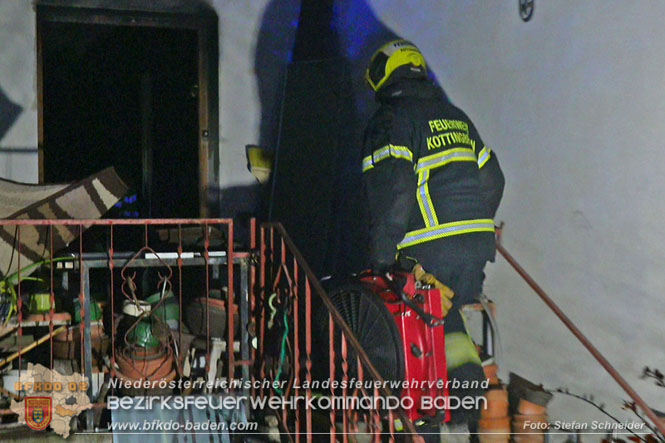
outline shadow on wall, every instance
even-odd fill
[[[0,142],[9,130],[15,122],[22,111],[22,107],[19,105],[14,103],[9,99],[0,87]]]
[[[284,78],[286,73],[286,67],[291,61],[300,12],[300,0],[273,0],[265,8],[260,26],[255,55],[254,69],[257,80],[258,91],[261,108],[259,146],[269,149],[274,149],[276,143]]]
[[[317,275],[344,275],[361,270],[366,264],[367,223],[365,198],[361,188],[361,154],[364,126],[376,109],[373,91],[365,84],[364,73],[373,52],[383,44],[400,37],[380,21],[366,0],[272,0],[266,8],[262,19],[255,56],[255,68],[261,105],[260,146],[277,151],[270,213],[272,219],[283,223]]]
[[[250,245],[250,233],[249,229],[251,217],[256,217],[260,220],[265,220],[265,203],[267,199],[266,195],[269,189],[264,185],[256,183],[242,186],[233,186],[222,189],[216,186],[210,186],[207,191],[208,205],[211,214],[216,214],[217,217],[224,218],[233,218],[234,222],[234,237],[235,241],[241,249],[248,249]]]

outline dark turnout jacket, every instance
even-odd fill
[[[495,153],[485,146],[472,122],[464,112],[450,103],[438,86],[428,80],[404,80],[385,87],[376,94],[380,107],[371,119],[365,132],[362,166],[364,185],[369,203],[370,221],[370,237],[369,258],[372,265],[386,265],[394,262],[397,250],[401,250],[407,255],[424,247],[435,247],[449,258],[461,260],[493,260],[495,252],[494,233],[494,217],[503,193],[504,179]]]

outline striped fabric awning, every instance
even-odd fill
[[[57,185],[40,185],[24,184],[0,179],[0,218],[11,219],[95,219],[100,217],[120,199],[127,192],[128,187],[118,176],[112,166],[85,179],[71,184]],[[20,263],[21,269],[35,262],[49,258],[50,242],[48,236],[49,228],[45,226],[20,226]],[[0,276],[6,276],[18,271],[19,258],[18,231],[17,226],[3,225],[0,228]],[[79,235],[78,226],[53,226],[53,248],[54,252],[68,245]]]

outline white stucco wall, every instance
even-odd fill
[[[219,15],[220,48],[219,52],[220,148],[220,188],[257,183],[246,167],[245,145],[250,144],[262,145],[270,151],[274,146],[266,145],[260,134],[262,118],[276,122],[279,118],[279,109],[274,107],[274,102],[281,93],[282,85],[282,75],[288,63],[295,38],[300,8],[300,0],[257,0],[249,2],[242,2],[231,0],[210,0]],[[260,96],[261,86],[265,96]]]
[[[256,181],[246,169],[245,144],[258,144],[258,137],[261,112],[257,84],[254,71],[254,57],[263,10],[269,2],[265,0],[260,0],[249,2],[241,2],[230,0],[214,0],[212,3],[218,13],[220,38],[219,53],[220,66],[219,71],[220,131],[220,187],[225,187],[252,183]]]
[[[220,67],[219,71],[220,133],[220,183],[221,187],[250,183],[254,180],[245,167],[245,144],[258,143],[258,131],[260,115],[260,106],[254,72],[254,54],[262,13],[269,1],[265,0],[242,2],[227,0],[213,0],[213,4],[219,15],[220,43],[219,47]],[[0,141],[0,149],[36,149],[38,136],[37,121],[35,29],[35,15],[31,0],[0,0],[0,86],[10,100],[23,108],[17,120]],[[0,153],[0,177],[19,181],[36,183],[38,179],[37,153]]]
[[[254,54],[262,13],[269,1],[238,2],[227,0],[213,0],[212,3],[218,12],[220,35],[219,53],[220,148],[220,183],[222,187],[240,184],[253,183],[254,179],[245,167],[245,145],[258,143],[258,133],[260,114],[260,106],[254,72]],[[23,108],[21,113],[13,125],[0,140],[0,149],[36,149],[38,136],[37,117],[35,31],[35,16],[31,0],[0,0],[0,86],[10,100]],[[38,179],[37,153],[0,153],[0,177],[18,181],[36,183]]]
[[[639,378],[644,365],[665,369],[665,275],[661,270],[665,259],[665,203],[661,197],[665,176],[660,171],[665,155],[660,145],[665,138],[665,29],[661,25],[665,3],[648,1],[537,1],[533,21],[523,24],[517,13],[517,2],[474,0],[449,2],[433,1],[373,0],[369,3],[380,20],[395,32],[418,43],[449,97],[472,117],[487,145],[497,151],[508,182],[498,220],[506,221],[504,244],[653,407],[665,410],[665,391]],[[500,257],[488,270],[486,292],[496,301],[504,348],[502,376],[511,370],[551,388],[564,386],[578,393],[591,393],[619,416],[631,417],[619,409],[625,395]],[[245,167],[244,144],[259,142],[260,109],[254,61],[258,30],[268,0],[251,1],[213,0],[220,22],[220,187],[253,182]],[[0,87],[24,112],[0,142],[0,147],[37,147],[34,38],[34,14],[28,1],[0,0]],[[0,176],[22,181],[37,181],[37,156],[0,156]],[[552,419],[584,421],[602,417],[578,400],[556,398],[550,410]]]
[[[37,146],[37,108],[36,85],[35,17],[31,2],[26,0],[1,0],[0,8],[0,86],[9,100],[23,109],[18,118],[0,140],[0,148],[7,150],[21,150],[21,153],[0,152],[0,177],[23,182],[36,183],[38,179]]]
[[[420,46],[452,101],[462,107],[474,120],[486,144],[497,151],[508,182],[497,219],[506,221],[504,244],[653,407],[665,410],[665,390],[639,377],[645,365],[665,368],[665,275],[662,271],[665,254],[664,200],[665,176],[661,172],[665,151],[661,145],[665,135],[665,31],[660,20],[665,13],[664,3],[641,1],[537,1],[533,21],[524,24],[519,17],[516,2],[482,1],[452,2],[418,1],[405,8],[402,1],[372,0],[371,4],[384,23]],[[496,300],[504,348],[503,375],[512,370],[549,387],[565,386],[578,393],[590,393],[621,417],[621,401],[628,398],[566,329],[500,257],[495,265],[489,265],[486,292]],[[553,419],[591,419],[599,415],[579,401],[556,398],[550,411]]]

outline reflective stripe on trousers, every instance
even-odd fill
[[[450,236],[475,232],[495,232],[494,221],[491,219],[475,219],[445,223],[430,227],[413,231],[407,233],[397,247],[399,249],[427,242],[433,240]]]
[[[464,332],[455,332],[445,334],[446,359],[446,363],[448,371],[453,370],[466,364],[472,363],[478,365],[482,364],[474,343],[468,334]]]

